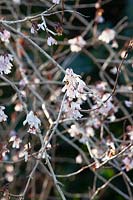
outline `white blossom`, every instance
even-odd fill
[[[29,132],[35,134],[36,134],[36,132],[40,130],[39,127],[41,124],[41,122],[39,118],[35,115],[34,115],[33,111],[31,111],[27,114],[26,119],[23,123],[23,125],[27,125],[25,124],[28,123],[30,127],[28,131]]]
[[[75,161],[76,159],[76,163],[81,164],[83,161],[82,157],[79,153],[79,155],[77,155]]]
[[[78,102],[75,102],[71,101],[73,102],[65,101],[63,111],[66,113],[67,117],[71,117],[77,119],[82,117],[82,114],[78,111],[82,108],[80,108],[80,104],[76,103]]]
[[[0,55],[0,74],[4,74],[2,73],[7,74],[9,74],[11,71],[12,66],[13,66],[11,62],[12,60],[13,62],[13,56],[10,54],[6,54],[8,55]]]
[[[125,105],[128,107],[132,107],[133,106],[133,102],[131,101],[125,100]]]
[[[10,137],[9,142],[13,142],[12,147],[13,148],[19,149],[20,145],[21,142],[22,144],[22,141],[19,137],[15,136],[11,136],[11,139]]]
[[[59,4],[60,2],[60,0],[53,0],[51,1],[55,4]]]
[[[108,44],[109,43],[113,40],[114,40],[115,36],[116,36],[116,32],[112,29],[106,29],[99,35],[98,39]]]
[[[133,159],[128,157],[125,157],[122,161],[124,164],[127,172],[128,171],[131,169],[133,169]]]
[[[64,78],[63,81],[65,84],[66,85],[62,88],[62,92],[66,92],[67,100],[65,102],[64,107],[64,111],[68,117],[72,117],[76,119],[79,118],[83,117],[82,116],[79,111],[81,110],[80,106],[82,103],[82,102],[86,100],[86,93],[85,95],[84,90],[86,86],[85,82],[81,80],[80,76],[74,73],[73,70],[68,68],[67,70],[66,68],[66,73]]]
[[[54,38],[50,36],[49,38],[48,36],[47,42],[48,46],[56,45],[57,43],[57,42]]]
[[[13,3],[20,5],[21,4],[21,0],[13,0]]]
[[[0,106],[0,122],[6,121],[8,116],[5,114],[3,110],[6,108],[4,106]]]
[[[28,151],[31,147],[31,144],[29,143],[24,145],[24,149],[23,150],[19,152],[19,156],[21,159],[23,156],[26,163],[28,160]]]
[[[132,129],[129,133],[128,131],[128,134],[130,138],[130,140],[132,140],[133,142],[133,127]]]
[[[83,36],[78,36],[72,39],[69,39],[68,42],[69,45],[70,43],[70,48],[72,52],[77,52],[81,51],[84,46],[86,45],[86,41],[81,37]]]
[[[86,95],[82,93],[84,93],[84,89],[86,85],[85,82],[80,79],[80,76],[74,73],[73,70],[68,68],[67,70],[66,68],[66,74],[63,80],[63,81],[65,84],[66,85],[62,88],[62,92],[65,92],[66,91],[67,96],[70,100],[76,98],[76,97],[81,99],[86,100]]]
[[[0,32],[0,37],[1,41],[6,42],[4,43],[9,43],[10,36],[10,32],[5,29],[4,30]]]
[[[42,23],[37,25],[38,27],[38,29],[37,30],[43,29],[41,30],[45,31],[45,25],[43,21]],[[31,29],[31,31],[32,31],[32,30]]]

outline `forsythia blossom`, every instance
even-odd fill
[[[33,111],[30,111],[27,115],[26,119],[23,123],[24,126],[27,122],[28,123],[30,127],[28,131],[29,132],[35,134],[36,134],[36,132],[40,130],[39,127],[41,124],[41,122],[39,118],[35,115],[34,115]]]
[[[78,36],[72,39],[68,40],[69,45],[70,43],[70,48],[72,52],[77,52],[81,51],[84,46],[86,45],[86,41],[81,37],[83,36]]]
[[[5,121],[6,121],[8,116],[5,114],[3,110],[6,108],[4,106],[0,106],[0,122]]]
[[[13,62],[13,56],[10,54],[6,54],[8,55],[0,55],[0,74],[4,74],[2,73],[7,74],[9,74],[11,71],[12,66],[13,66],[11,62],[12,60]]]
[[[66,92],[67,99],[64,105],[64,112],[70,117],[74,117],[75,119],[79,118],[83,117],[82,116],[79,111],[80,109],[80,105],[82,104],[83,100],[86,100],[86,94],[84,94],[84,89],[86,85],[84,81],[81,80],[79,75],[75,74],[72,69],[66,69],[66,74],[63,80],[63,81],[65,84],[66,85],[62,88],[62,92]]]

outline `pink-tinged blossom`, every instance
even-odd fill
[[[5,114],[3,110],[5,110],[5,107],[4,106],[0,106],[0,122],[6,121],[8,116]]]
[[[55,4],[59,4],[60,2],[60,0],[53,0],[51,1]]]
[[[39,118],[35,115],[34,115],[33,111],[31,111],[27,114],[26,119],[23,123],[23,125],[27,125],[25,124],[28,123],[30,127],[29,128],[28,132],[35,134],[36,134],[37,131],[40,131],[39,127],[41,124],[41,122]]]
[[[81,110],[80,106],[82,103],[82,102],[86,100],[86,93],[85,95],[84,90],[86,86],[85,82],[81,80],[80,76],[74,73],[73,70],[68,68],[67,70],[66,68],[66,73],[64,78],[63,81],[65,84],[66,85],[62,88],[62,92],[66,92],[66,103],[64,105],[64,111],[68,117],[71,117],[77,119],[82,117],[82,116],[79,111]]]
[[[81,164],[83,161],[82,157],[79,153],[79,155],[77,155],[75,159],[76,163]]]
[[[50,37],[52,36],[48,37],[47,42],[48,46],[57,45],[57,41],[52,37]]]
[[[10,152],[8,148],[7,149],[6,145],[4,145],[1,152],[2,152],[2,156],[3,158],[7,155],[6,154]]]
[[[10,54],[6,54],[8,55],[0,55],[0,74],[4,74],[2,73],[7,74],[9,74],[11,71],[12,66],[13,66],[11,62],[12,60],[13,62],[13,56]]]
[[[78,102],[75,102],[71,101],[73,102],[65,101],[63,110],[66,114],[67,117],[73,118],[77,119],[82,117],[82,114],[78,111],[82,108],[80,108],[80,104],[76,103]]]
[[[67,70],[66,68],[66,74],[63,80],[63,81],[65,84],[66,85],[62,88],[62,92],[66,92],[67,97],[71,100],[75,98],[79,98],[85,100],[86,100],[86,95],[84,93],[84,89],[86,86],[85,82],[81,80],[80,76],[74,73],[73,70],[68,68]]]
[[[122,161],[124,164],[127,172],[128,171],[131,169],[133,169],[133,159],[128,157],[125,157]]]
[[[99,35],[98,39],[108,44],[109,43],[113,40],[114,40],[115,36],[116,36],[116,32],[112,29],[106,29]]]
[[[78,36],[72,39],[69,39],[68,42],[69,45],[70,43],[70,48],[72,52],[77,52],[81,51],[84,46],[86,45],[86,41],[81,37],[83,36]]]
[[[80,141],[78,142],[85,143],[86,143],[86,140],[87,142],[89,138],[94,136],[94,131],[92,127],[88,127],[84,128],[80,127],[80,125],[78,124],[75,124],[71,125],[70,129],[68,131],[71,137],[74,137],[78,139]]]
[[[10,35],[11,37],[9,30],[8,32],[5,28],[4,30],[0,32],[0,37],[1,41],[6,42],[4,43],[9,43]]]
[[[13,142],[12,147],[13,148],[19,149],[20,145],[22,142],[22,141],[19,137],[15,136],[11,136],[11,139],[10,137],[9,142]]]

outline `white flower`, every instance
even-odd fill
[[[24,147],[23,151],[21,151],[19,152],[19,156],[20,158],[24,157],[26,163],[28,160],[28,152],[31,147],[31,144],[29,143],[27,144],[25,144]]]
[[[30,30],[31,34],[35,34],[36,31],[34,27],[32,26]]]
[[[12,147],[13,148],[19,149],[20,145],[21,142],[22,144],[22,140],[18,137],[16,136],[12,136],[9,140],[9,142],[13,142]]]
[[[133,129],[129,132],[128,133],[128,134],[130,138],[130,140],[132,140],[133,142]]]
[[[37,31],[38,30],[41,29],[45,31],[45,25],[43,21],[42,23],[37,25],[38,27]]]
[[[82,117],[82,113],[81,115],[79,111],[80,109],[80,104],[77,103],[79,102],[75,102],[71,101],[73,102],[65,101],[64,106],[64,108],[63,109],[67,116],[67,117],[71,117],[77,119]]]
[[[71,100],[77,97],[78,98],[85,100],[86,100],[86,96],[87,95],[83,94],[85,86],[86,86],[85,82],[80,79],[80,76],[74,73],[73,70],[68,68],[67,70],[66,68],[66,74],[63,80],[64,83],[65,81],[65,85],[62,89],[62,92],[65,92],[66,90],[67,97]]]
[[[132,101],[129,101],[125,100],[125,105],[128,107],[132,107],[133,103]]]
[[[86,135],[89,137],[93,137],[94,135],[94,129],[92,127],[88,126],[86,128]]]
[[[78,156],[77,154],[75,161],[76,159],[76,163],[81,164],[83,162],[82,157],[80,154]]]
[[[48,36],[47,42],[48,46],[56,45],[57,43],[57,42],[54,38],[50,36],[49,38]]]
[[[55,4],[59,4],[60,2],[60,0],[53,0],[51,1]]]
[[[6,108],[4,106],[0,106],[0,122],[6,121],[8,116],[5,114],[3,110]]]
[[[9,74],[11,71],[12,66],[13,66],[11,62],[12,60],[13,62],[13,56],[10,54],[6,54],[8,55],[0,55],[0,74],[4,74],[2,73],[7,74]]]
[[[131,169],[133,169],[133,159],[129,159],[129,157],[125,157],[122,161],[124,164],[127,172],[128,171]]]
[[[77,118],[81,118],[82,116],[79,111],[81,109],[80,106],[85,99],[86,101],[86,93],[85,95],[84,91],[86,84],[80,78],[80,76],[74,73],[73,70],[68,68],[67,70],[66,68],[66,73],[64,78],[63,81],[65,84],[66,85],[62,88],[62,92],[66,92],[67,99],[65,104],[64,105],[64,111],[68,117],[71,117],[77,119]]]
[[[117,75],[117,70],[118,72],[117,67],[112,67],[114,68],[110,69],[110,72],[115,75],[116,73]]]
[[[69,39],[68,42],[70,44],[70,48],[72,52],[77,52],[81,51],[84,46],[86,45],[86,41],[81,37],[83,36],[78,36],[72,39]]]
[[[29,132],[35,134],[36,134],[36,132],[40,130],[39,127],[41,124],[41,122],[39,118],[35,115],[34,115],[33,111],[30,111],[27,115],[26,119],[23,123],[24,126],[27,122],[28,123],[30,127],[28,131]]]
[[[118,43],[114,40],[111,46],[113,46],[111,47],[117,49],[118,47]]]
[[[20,5],[21,4],[21,0],[13,0],[13,3]]]
[[[5,31],[4,29],[1,33],[0,31],[0,37],[1,41],[6,42],[4,43],[9,43],[10,33],[10,32],[5,29]]]
[[[98,38],[100,40],[108,44],[109,43],[113,40],[114,40],[115,36],[116,36],[116,32],[112,29],[105,29],[100,35]]]

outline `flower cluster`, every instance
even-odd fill
[[[31,111],[27,114],[26,119],[23,123],[23,125],[27,125],[25,124],[28,123],[30,127],[29,128],[28,132],[33,134],[37,134],[35,133],[40,131],[39,127],[41,124],[41,122],[39,118],[35,115],[34,115],[33,111]]]
[[[62,88],[62,92],[66,92],[67,99],[66,100],[64,106],[64,111],[67,115],[69,117],[74,117],[75,119],[79,118],[83,117],[82,116],[79,111],[80,110],[80,106],[82,103],[82,102],[86,100],[86,94],[84,94],[84,90],[86,86],[85,82],[81,80],[80,76],[74,73],[73,70],[68,68],[67,70],[66,68],[66,74],[63,80],[63,81],[65,84],[66,85]]]
[[[13,66],[11,62],[12,60],[13,62],[13,56],[11,54],[7,54],[5,55],[0,55],[0,74],[4,74],[2,73],[7,74],[9,74],[11,71],[12,66]]]
[[[5,114],[3,110],[5,110],[5,107],[4,106],[0,106],[0,122],[6,121],[8,116]]]

